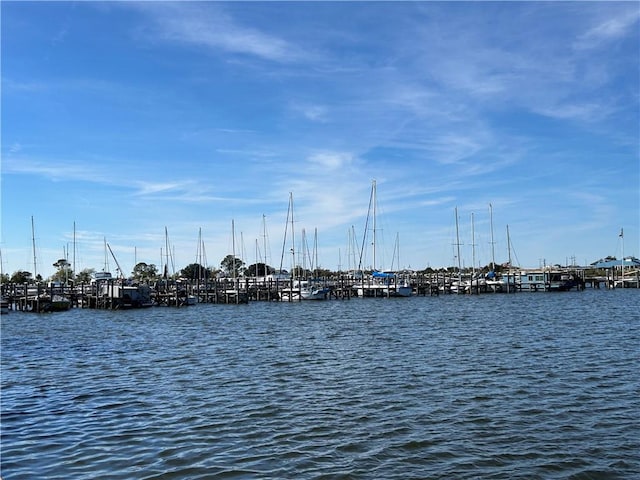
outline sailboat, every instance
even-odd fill
[[[66,311],[71,308],[71,300],[63,294],[62,288],[52,287],[46,292],[40,293],[40,289],[38,286],[38,292],[35,297],[30,299],[32,311],[43,312],[53,312]],[[34,278],[38,277],[37,276],[36,247],[35,240],[35,232],[34,221],[33,216],[31,217],[32,231],[33,260],[34,266]]]
[[[239,280],[237,277],[236,258],[235,243],[235,223],[232,218],[232,257],[233,261],[232,268],[232,274],[233,288],[225,289],[225,296],[227,303],[244,304],[248,303],[248,295],[246,291],[241,291],[239,287]]]
[[[293,199],[292,193],[290,193],[287,219],[287,223],[285,227],[285,233],[283,247],[283,253],[281,259],[280,271],[282,271],[282,261],[286,247],[288,225],[290,219],[291,225],[291,246],[290,250],[292,261],[291,281],[289,286],[281,289],[280,294],[284,300],[290,301],[311,300],[323,300],[328,299],[329,289],[319,285],[307,279],[297,278],[296,254],[294,228]]]
[[[371,240],[373,260],[371,276],[367,277],[362,275],[360,281],[352,286],[358,297],[408,297],[412,295],[412,287],[405,281],[401,281],[395,272],[387,272],[376,270],[376,233],[377,187],[376,180],[372,180],[372,184],[368,211],[358,269],[362,273],[362,261],[364,253],[364,247],[366,243],[368,226],[370,219],[372,222],[372,242]]]

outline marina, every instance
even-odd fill
[[[297,302],[311,300],[346,300],[357,297],[368,298],[382,298],[460,294],[477,294],[549,292],[581,291],[586,288],[603,289],[640,289],[640,269],[628,270],[623,278],[614,268],[588,276],[584,270],[572,268],[562,269],[550,268],[509,271],[498,276],[494,274],[472,277],[469,272],[463,275],[442,272],[424,273],[387,273],[375,272],[362,276],[350,274],[336,275],[310,281],[279,278],[251,277],[187,280],[161,280],[140,284],[127,280],[114,278],[101,271],[91,283],[34,285],[3,283],[0,290],[3,301],[3,314],[11,310],[42,313],[62,311],[72,308],[106,309],[117,310],[168,306],[185,307],[201,303],[224,304],[245,304],[249,302]]]

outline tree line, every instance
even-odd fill
[[[222,277],[232,278],[237,277],[258,277],[270,275],[276,272],[275,268],[264,263],[256,263],[247,266],[241,259],[232,255],[228,255],[222,259],[219,268],[207,267],[197,263],[193,263],[176,272],[169,272],[166,265],[160,269],[154,264],[148,264],[142,261],[136,264],[127,279],[139,283],[151,283],[159,280],[183,278],[195,281],[200,280],[204,281]],[[84,269],[77,273],[72,270],[72,266],[67,259],[60,259],[53,264],[57,271],[46,280],[50,282],[58,282],[65,284],[72,282],[77,283],[89,283],[97,271],[92,268]],[[4,274],[0,277],[0,283],[31,284],[45,281],[40,274],[34,276],[30,271],[15,271],[12,275]],[[324,269],[306,270],[298,266],[292,272],[297,277],[316,277],[329,276],[332,272]],[[119,271],[118,278],[124,278],[124,274]]]

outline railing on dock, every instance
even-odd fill
[[[3,312],[10,311],[41,312],[52,311],[51,302],[46,300],[56,295],[68,299],[72,308],[112,309],[139,308],[154,306],[166,306],[181,307],[199,303],[222,304],[245,304],[251,302],[297,302],[303,299],[291,280],[244,277],[239,279],[221,278],[202,280],[162,280],[152,284],[133,284],[117,279],[107,279],[84,283],[63,285],[51,284],[4,283],[0,285]],[[548,291],[552,289],[550,281],[525,284],[516,281],[517,274],[513,272],[508,274],[509,283],[473,286],[465,289],[453,288],[459,278],[456,272],[433,272],[413,274],[409,278],[413,296],[437,296],[441,294],[463,293],[470,294],[509,292]],[[583,269],[565,270],[572,275],[576,283],[569,289],[582,290],[588,287],[596,289],[605,288],[640,288],[640,270],[627,273],[624,278],[614,269],[587,275]],[[341,274],[316,280],[327,292],[326,299],[331,300],[347,300],[358,296],[358,283],[365,296],[385,296],[380,290],[367,293],[366,284],[350,275]]]

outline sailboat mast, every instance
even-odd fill
[[[472,241],[472,281],[475,276],[475,243],[474,222],[474,214],[472,211],[471,215],[471,219]]]
[[[494,241],[493,222],[492,205],[491,203],[489,204],[490,216],[491,241],[492,257],[491,270],[494,271],[495,269],[495,251],[494,247],[495,243]]]
[[[314,228],[314,255],[313,264],[312,268],[314,269],[314,277],[317,277],[317,271],[319,267],[318,264],[318,256],[317,235],[317,228]]]
[[[456,241],[457,251],[458,273],[458,280],[460,286],[461,280],[461,267],[460,248],[459,233],[458,214],[457,207],[455,207],[455,212],[456,234]]]
[[[373,267],[372,265],[373,270],[376,270],[376,202],[376,180],[373,180],[372,187],[372,192],[373,214]]]
[[[623,228],[621,228],[620,236],[622,241],[621,244],[622,253],[621,272],[622,287],[624,288],[624,270],[625,266],[624,247],[624,235]]]
[[[235,232],[234,221],[232,218],[232,263],[233,273],[232,271],[234,283],[234,288],[236,288],[236,265],[235,244]]]
[[[268,260],[266,247],[267,249],[267,244],[266,223],[266,215],[263,214],[263,246],[265,271],[264,275],[267,276],[266,267]]]
[[[35,234],[34,220],[33,216],[31,216],[32,236],[33,259],[34,275],[34,280],[37,276],[37,268],[36,255]]]
[[[103,272],[107,272],[111,269],[108,268],[108,255],[107,246],[106,237],[103,237],[104,247],[104,261]]]
[[[294,220],[293,199],[292,192],[290,192],[290,199],[291,221],[291,238],[292,270],[292,279],[295,279],[296,262],[295,261],[295,245],[294,224]]]
[[[74,220],[73,225],[73,273],[74,279],[75,281],[76,273],[76,224]]]
[[[506,230],[507,234],[508,256],[508,261],[507,282],[507,293],[511,292],[510,291],[509,283],[511,268],[511,254],[510,239],[509,226],[507,223]],[[515,277],[514,279],[514,288],[515,286]]]

